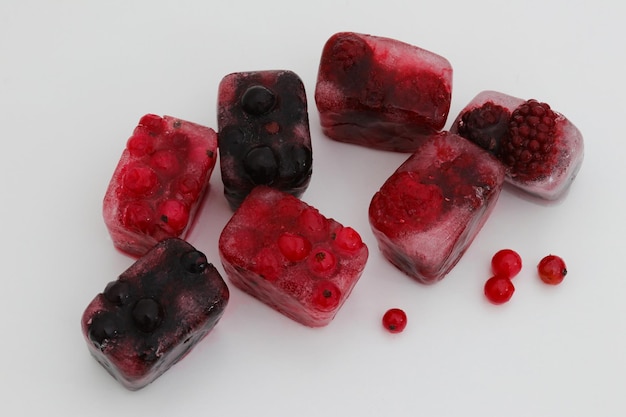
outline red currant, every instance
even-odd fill
[[[560,284],[563,280],[567,273],[567,269],[564,261],[561,257],[554,255],[548,255],[541,260],[538,265],[538,270],[539,276],[543,282],[552,285]]]
[[[401,309],[397,308],[392,308],[387,311],[383,316],[382,321],[383,326],[391,333],[398,333],[402,332],[405,328],[407,324],[407,316],[405,312]]]
[[[505,277],[496,275],[487,280],[484,287],[484,294],[491,303],[498,305],[508,302],[511,298],[515,290],[514,286],[510,279]]]
[[[494,255],[491,262],[493,275],[496,275],[511,279],[519,273],[522,267],[522,260],[519,254],[513,250],[509,249],[502,249]]]
[[[318,309],[322,311],[330,311],[338,307],[339,303],[341,300],[341,291],[335,284],[329,281],[320,281],[315,287],[313,291],[313,305]]]
[[[278,240],[278,245],[280,252],[290,261],[297,262],[306,258],[311,250],[311,244],[307,239],[300,235],[287,232],[281,235]]]
[[[321,275],[332,272],[337,264],[336,258],[333,253],[325,249],[320,248],[312,251],[309,257],[309,266],[313,272]]]

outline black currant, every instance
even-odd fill
[[[130,296],[130,287],[127,282],[123,281],[116,280],[108,283],[103,293],[104,297],[109,301],[118,306],[124,305],[128,300]]]
[[[132,311],[132,315],[135,325],[141,330],[148,333],[156,329],[160,324],[163,317],[163,310],[160,304],[155,300],[151,298],[143,298],[138,300]]]
[[[186,253],[181,256],[181,261],[183,268],[189,272],[196,274],[203,272],[207,268],[209,264],[207,258],[202,252],[198,251],[191,251]]]
[[[278,165],[272,149],[266,146],[260,146],[252,149],[248,152],[243,162],[246,171],[254,183],[258,185],[264,184],[267,185],[272,183],[278,172]]]
[[[276,103],[276,97],[272,91],[261,85],[255,85],[248,88],[242,96],[241,103],[243,110],[250,115],[259,116],[269,113]]]

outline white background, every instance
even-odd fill
[[[625,154],[624,6],[616,1],[383,1],[343,0],[298,3],[294,1],[119,1],[3,1],[0,7],[0,157],[2,240],[0,285],[0,415],[168,416],[496,416],[623,416],[626,412],[626,283],[623,251]],[[100,214],[103,194],[128,136],[143,113],[167,114],[216,128],[217,83],[229,72],[288,68],[301,76],[308,91],[315,173],[303,199],[326,215],[358,230],[370,248],[370,261],[350,299],[328,327],[313,330],[292,322],[231,286],[231,299],[221,323],[193,352],[150,386],[136,393],[125,390],[90,356],[80,333],[80,316],[91,299],[130,265],[133,259],[114,250]],[[547,102],[574,122],[586,138],[586,160],[568,196],[556,205],[537,204],[505,188],[491,217],[457,267],[439,284],[427,287],[415,283],[383,260],[366,220],[370,197],[408,155],[366,149],[333,141],[322,136],[313,95],[322,45],[333,33],[347,30],[395,38],[446,56],[454,68],[453,100],[448,124],[473,96],[486,88]],[[506,246],[518,250],[525,263],[513,299],[504,306],[491,306],[482,295],[492,253]],[[187,239],[220,268],[216,239],[230,216],[217,167],[211,179],[211,191],[197,226]],[[536,277],[535,264],[550,252],[565,258],[570,272],[561,286],[547,287]],[[403,334],[391,335],[383,330],[379,319],[388,307],[404,307],[410,322]]]

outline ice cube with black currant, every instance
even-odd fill
[[[312,172],[312,152],[306,94],[304,85],[298,75],[288,70],[266,70],[232,73],[224,77],[220,83],[218,97],[218,141],[220,156],[220,165],[225,197],[234,211],[255,186],[263,185],[300,197],[309,185]]]
[[[113,377],[129,390],[138,390],[151,383],[181,359],[214,328],[222,316],[229,299],[229,290],[218,271],[207,259],[205,255],[183,240],[176,238],[171,238],[160,242],[113,281],[109,282],[103,291],[95,297],[84,311],[81,322],[83,336],[92,355]]]

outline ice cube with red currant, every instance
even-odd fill
[[[330,323],[347,299],[363,272],[368,256],[368,248],[355,230],[321,214],[318,210],[290,194],[265,186],[257,186],[247,197],[236,211],[223,230],[219,239],[219,252],[226,274],[234,285],[290,318],[308,327],[321,327]]]
[[[411,277],[424,284],[432,284],[444,278],[460,259],[487,220],[499,197],[504,180],[505,168],[487,151],[457,135],[447,132],[441,132],[431,136],[387,179],[372,199],[369,208],[369,221],[383,255],[394,265]]]
[[[236,209],[251,190],[258,185],[266,185],[300,197],[309,185],[312,171],[312,152],[306,95],[304,85],[296,73],[286,70],[266,70],[234,73],[225,76],[220,82],[218,96],[218,140],[220,156],[220,166],[225,195],[232,209]]]
[[[229,299],[229,290],[216,268],[209,263],[205,255],[186,242],[177,238],[171,238],[160,242],[119,276],[117,280],[111,281],[102,292],[95,297],[84,311],[81,322],[82,332],[90,352],[95,358],[113,377],[130,390],[137,390],[151,383],[182,358],[213,329],[222,316]]]
[[[103,217],[114,244],[119,249],[134,256],[142,256],[158,242],[171,237],[184,238],[189,229],[209,186],[209,180],[217,159],[217,134],[213,129],[173,117],[148,114],[142,117],[126,145],[108,186],[103,203]]]
[[[450,130],[476,143],[498,157],[507,168],[506,181],[527,193],[546,200],[557,200],[565,194],[580,169],[584,154],[584,144],[582,134],[572,122],[545,103],[532,99],[526,100],[494,91],[482,91],[459,113]]]
[[[315,92],[315,99],[323,132],[329,137],[336,140],[384,150],[410,152],[416,149],[425,136],[441,130],[446,122],[451,103],[452,79],[452,67],[447,59],[430,51],[394,39],[351,32],[339,32],[329,38],[323,48],[319,66]]]

